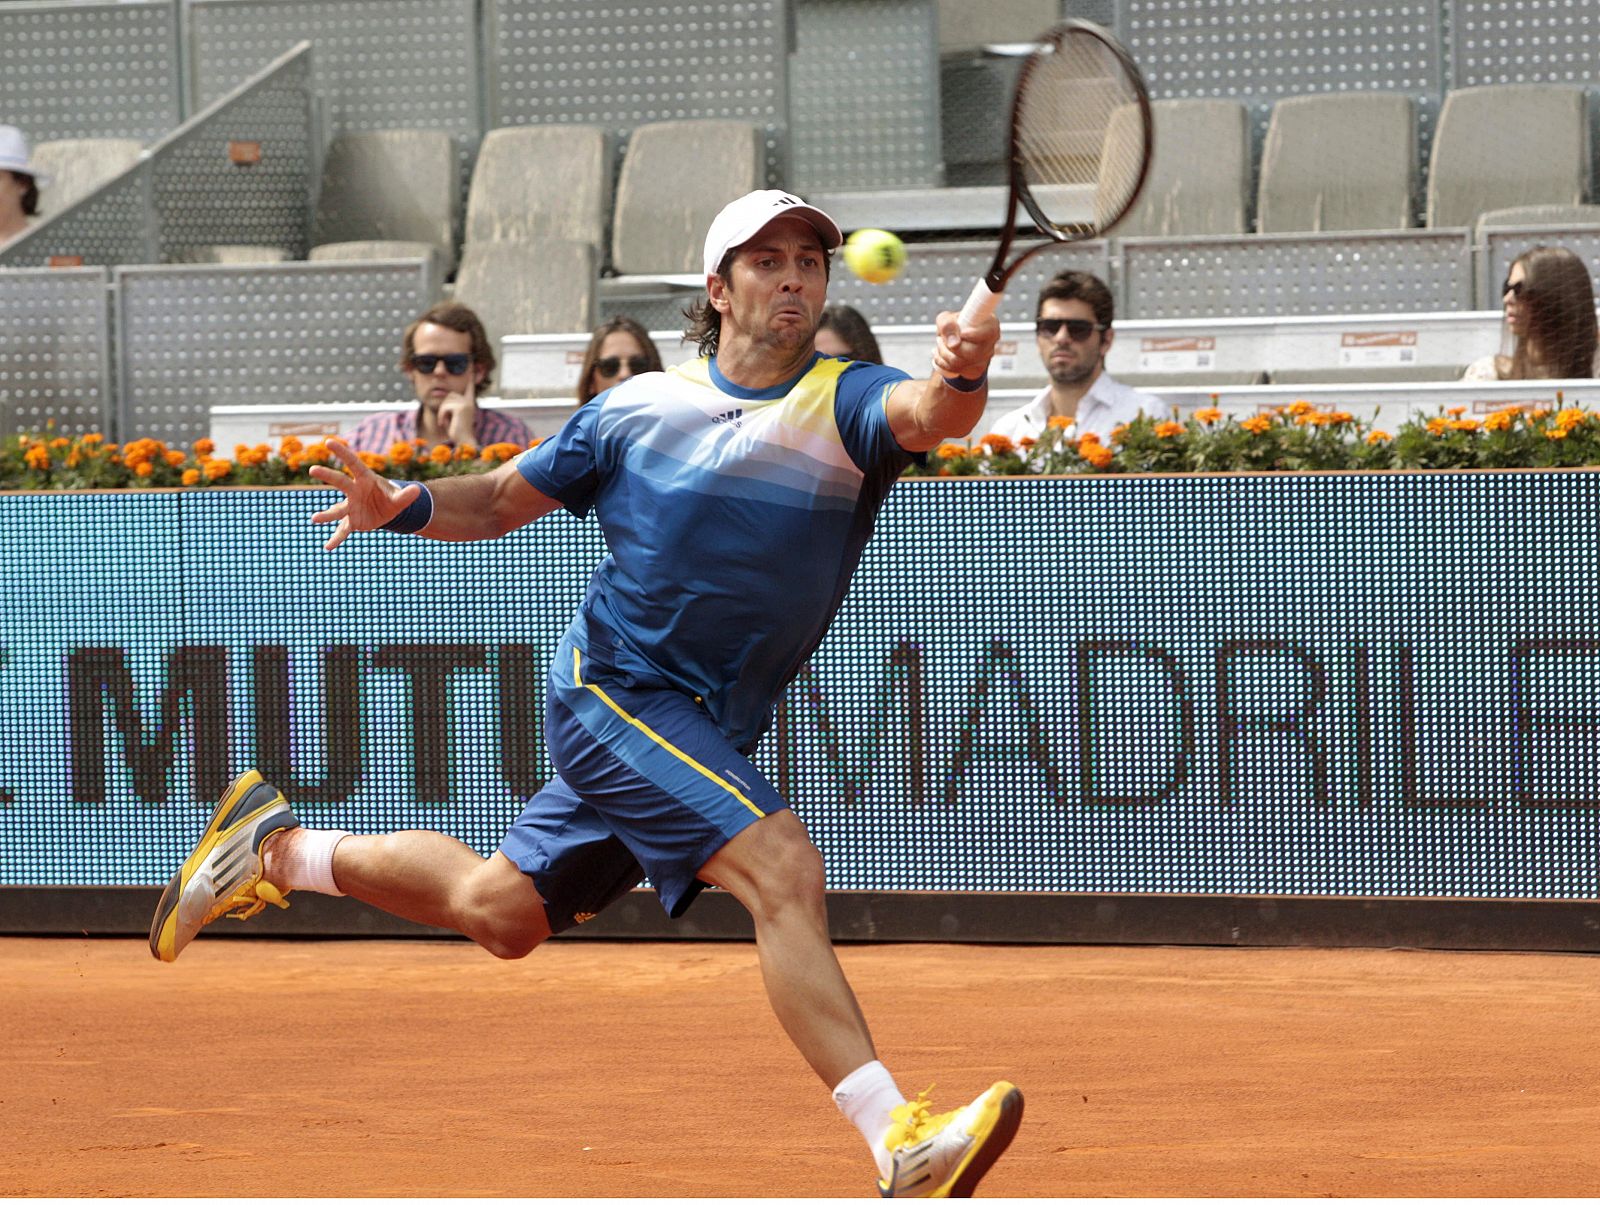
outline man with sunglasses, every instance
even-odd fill
[[[1020,1091],[1000,1079],[963,1108],[934,1114],[925,1095],[908,1102],[877,1055],[864,1017],[830,943],[821,855],[787,802],[751,759],[781,694],[815,650],[839,608],[884,498],[907,466],[950,437],[965,437],[982,415],[999,324],[991,317],[965,329],[952,311],[937,316],[930,377],[818,354],[813,344],[841,231],[829,216],[788,193],[763,189],[729,203],[712,223],[704,246],[705,299],[686,313],[702,358],[622,382],[576,412],[559,433],[490,474],[407,484],[379,478],[337,440],[329,442],[349,473],[318,465],[312,473],[344,496],[312,521],[337,524],[326,548],[376,527],[445,540],[493,539],[559,509],[597,517],[609,548],[552,660],[544,703],[545,737],[557,775],[533,797],[490,858],[437,831],[360,835],[302,828],[281,794],[252,771],[236,780],[165,893],[151,929],[151,952],[170,962],[211,919],[258,910],[291,889],[350,895],[399,915],[460,930],[502,958],[522,958],[549,936],[597,913],[647,875],[670,916],[682,915],[707,883],[725,889],[751,912],[767,995],[781,1025],[870,1147],[883,1196],[967,1196],[1011,1141],[1023,1116]]]
[[[372,415],[342,437],[354,451],[386,455],[394,444],[421,438],[428,445],[484,447],[505,442],[526,449],[533,437],[524,424],[511,415],[478,407],[477,395],[490,387],[496,359],[484,326],[472,309],[453,301],[437,304],[413,321],[404,332],[400,368],[407,376],[419,403],[418,408]]]
[[[1105,371],[1105,359],[1113,344],[1114,302],[1109,288],[1093,274],[1070,270],[1059,273],[1041,290],[1036,311],[1036,344],[1050,381],[1027,405],[1002,417],[990,430],[1016,442],[1024,438],[1037,439],[1047,428],[1053,416],[1071,421],[1070,435],[1075,441],[1090,433],[1109,445],[1113,430],[1144,414],[1161,413],[1159,399],[1118,382]]]

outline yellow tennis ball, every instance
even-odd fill
[[[905,266],[906,254],[904,245],[898,237],[889,231],[873,228],[854,231],[845,243],[843,254],[847,266],[860,278],[870,283],[883,284],[895,278]]]

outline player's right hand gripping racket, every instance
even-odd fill
[[[1134,60],[1106,29],[1090,22],[1070,19],[1048,32],[1021,67],[1012,110],[1008,215],[992,268],[974,289],[959,315],[964,328],[993,313],[1009,279],[1030,256],[1054,244],[1087,240],[1104,235],[1133,208],[1146,179],[1153,149],[1151,108],[1146,87]],[[1006,264],[1017,229],[1020,207],[1049,241],[1029,247]],[[1086,204],[1092,201],[1092,219],[1083,220]]]

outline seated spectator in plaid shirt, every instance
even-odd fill
[[[372,415],[342,437],[352,449],[386,455],[394,444],[420,437],[428,444],[487,446],[496,443],[511,443],[525,449],[534,437],[515,417],[477,407],[477,394],[491,386],[496,359],[482,323],[471,309],[452,301],[433,306],[405,329],[400,367],[409,377],[420,406],[415,410]]]

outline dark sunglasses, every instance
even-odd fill
[[[1095,323],[1086,319],[1042,318],[1036,321],[1036,330],[1039,335],[1048,338],[1054,338],[1061,329],[1065,328],[1071,340],[1075,342],[1084,342],[1096,331],[1104,332],[1109,329],[1108,325]]]
[[[1502,285],[1501,296],[1508,294],[1514,297],[1520,298],[1523,296],[1527,286],[1526,280],[1520,281],[1513,283],[1508,278]]]
[[[596,360],[594,368],[603,377],[613,377],[617,375],[624,360],[616,355]],[[641,354],[627,358],[626,362],[632,375],[639,375],[649,371],[651,367],[649,359]]]
[[[471,354],[449,354],[445,355],[417,354],[412,357],[410,362],[413,369],[425,375],[432,375],[441,361],[449,375],[464,375],[471,365]]]

